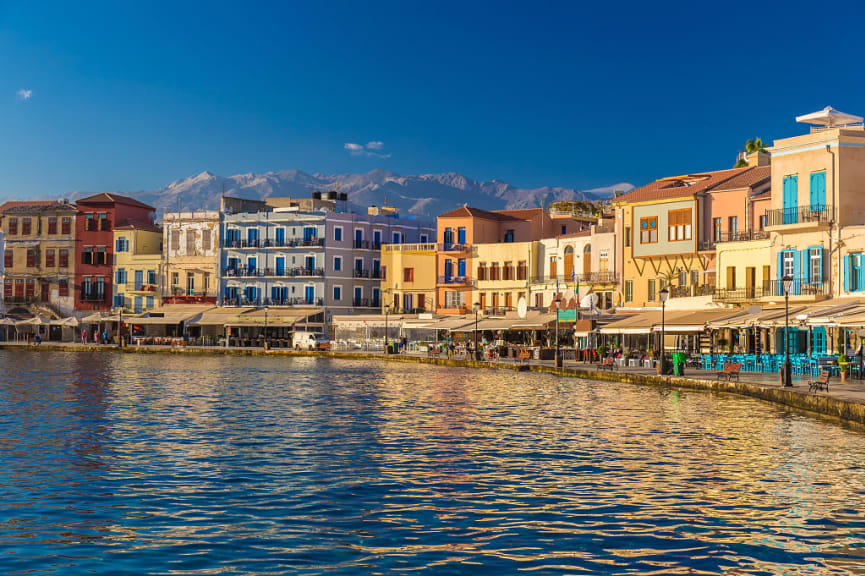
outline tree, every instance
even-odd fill
[[[739,150],[738,159],[734,167],[739,168],[748,166],[746,156],[755,152],[765,152],[766,150],[760,138],[756,138],[754,139],[747,139],[744,150]]]

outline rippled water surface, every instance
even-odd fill
[[[578,574],[865,574],[865,436],[859,432],[751,399],[498,371],[311,359],[193,357],[0,351],[0,574],[287,574],[291,573]]]

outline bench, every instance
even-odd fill
[[[815,393],[820,390],[824,390],[828,392],[829,381],[830,373],[824,369],[816,380],[808,380],[809,388],[809,392],[813,392]]]
[[[738,363],[726,363],[722,371],[717,371],[717,375],[718,381],[725,377],[730,382],[734,376],[737,381],[739,381],[739,376],[741,365]]]
[[[607,369],[611,371],[616,370],[615,359],[611,357],[603,358],[601,362],[597,364],[597,369],[602,370]]]
[[[527,349],[520,349],[516,357],[518,362],[528,362],[532,357],[532,353]]]

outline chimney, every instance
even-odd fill
[[[770,155],[766,152],[760,151],[756,151],[746,156],[748,167],[763,166],[770,166]]]

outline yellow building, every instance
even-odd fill
[[[758,239],[720,243],[716,245],[716,257],[717,283],[713,301],[737,304],[756,301],[771,294],[771,242],[767,236]]]
[[[161,305],[160,279],[162,274],[162,229],[146,223],[124,223],[115,227],[114,234],[115,247],[114,276],[114,308],[122,308],[128,312],[139,313],[151,310]]]
[[[436,243],[419,243],[417,244],[384,244],[381,248],[382,279],[381,283],[382,303],[373,302],[372,306],[390,307],[391,311],[399,311],[407,313],[418,312],[433,312],[437,309],[435,299],[437,278],[436,263]]]
[[[164,214],[164,233],[163,237],[164,255],[163,299],[165,303],[182,304],[216,304],[218,295],[220,230],[220,211],[202,211],[170,212]]]
[[[469,307],[477,303],[488,314],[501,314],[507,311],[515,310],[520,299],[524,298],[529,305],[529,290],[534,270],[536,269],[539,256],[538,241],[523,242],[493,243],[475,244],[474,261],[477,265],[476,274],[476,284],[472,293],[472,300]]]

